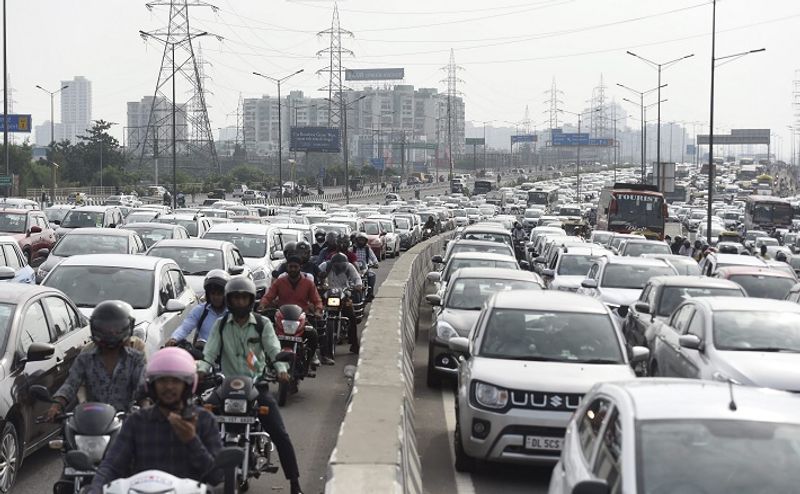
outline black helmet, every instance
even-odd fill
[[[782,251],[778,251],[776,255],[776,260],[779,261],[783,262],[787,262],[787,258],[786,254]]]
[[[350,248],[350,238],[346,235],[340,235],[337,241],[337,246],[340,251],[344,251]]]
[[[90,324],[91,338],[96,344],[111,348],[115,348],[123,344],[132,336],[135,323],[132,307],[126,302],[119,300],[111,300],[102,302],[96,306],[90,318]]]
[[[324,230],[317,230],[315,234],[315,238],[318,243],[324,242],[325,240],[326,234]]]
[[[337,242],[338,239],[338,235],[335,231],[331,231],[326,233],[325,240],[326,244],[330,247],[335,246]]]
[[[333,271],[337,274],[341,274],[345,272],[347,266],[348,260],[347,256],[341,253],[337,253],[332,257],[330,261]]]
[[[310,244],[306,240],[302,240],[297,242],[296,251],[297,254],[301,259],[304,262],[308,261],[311,255],[312,248]]]
[[[215,269],[210,271],[209,271],[204,280],[204,291],[208,292],[210,288],[216,288],[224,292],[227,284],[231,277],[230,277],[229,273],[221,269]]]
[[[245,276],[240,275],[232,277],[230,281],[226,284],[225,291],[225,298],[227,307],[234,317],[242,317],[250,313],[252,306],[255,302],[256,294],[256,288],[254,282]],[[241,294],[243,293],[250,296],[252,301],[245,308],[235,307],[231,304],[231,296],[234,294]]]
[[[297,242],[293,241],[288,241],[283,247],[283,249],[284,257],[287,258],[291,256],[296,254],[297,244]]]

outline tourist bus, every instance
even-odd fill
[[[554,188],[548,189],[537,188],[537,189],[527,191],[527,200],[528,208],[537,205],[545,206],[549,210],[558,200],[558,190]]]
[[[792,226],[793,210],[791,203],[787,200],[772,196],[758,195],[752,195],[747,197],[745,207],[744,225],[746,230],[758,230],[771,231],[777,228],[788,228]]]
[[[663,240],[665,228],[665,221],[668,215],[666,202],[663,195],[654,185],[644,184],[635,184],[617,183],[611,188],[602,189],[600,196],[597,217],[597,229],[622,233],[628,233],[639,232],[648,238]]]

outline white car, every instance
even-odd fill
[[[393,220],[391,216],[372,216],[367,219],[374,219],[379,221],[381,226],[382,231],[386,232],[385,235],[385,243],[386,255],[393,258],[399,256],[401,252],[401,241],[400,234],[398,233]]]

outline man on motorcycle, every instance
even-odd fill
[[[235,276],[226,284],[225,297],[230,315],[218,321],[204,350],[204,360],[197,363],[201,372],[208,372],[210,368],[208,362],[219,362],[223,374],[227,376],[248,376],[255,379],[263,375],[267,362],[272,362],[280,381],[287,383],[291,380],[285,363],[275,361],[281,348],[272,324],[268,319],[262,318],[263,330],[260,334],[255,319],[263,317],[252,312],[257,290],[253,281],[243,276]],[[258,398],[259,405],[269,407],[269,414],[260,416],[264,430],[269,434],[277,448],[281,464],[286,477],[290,482],[292,494],[302,494],[299,482],[299,470],[293,446],[284,426],[277,403],[270,393],[263,391]]]
[[[319,283],[320,268],[317,265],[310,261],[311,251],[311,245],[304,240],[295,243],[290,241],[290,244],[295,244],[292,249],[294,254],[286,257],[287,261],[281,264],[273,273],[273,277],[276,279],[287,272],[288,261],[289,257],[294,257],[295,254],[300,261],[300,272],[306,275],[312,280],[315,285]]]
[[[312,256],[318,256],[321,250],[325,247],[326,243],[326,236],[325,232],[321,230],[317,230],[315,234],[315,242],[312,247]]]
[[[377,268],[378,262],[373,250],[368,245],[368,236],[363,232],[358,232],[356,235],[354,244],[352,249],[356,256],[358,261],[362,262],[370,268]],[[374,290],[376,282],[376,275],[371,269],[367,273],[367,279],[370,293],[365,302],[370,302],[374,297]]]
[[[221,481],[220,473],[212,470],[215,458],[222,447],[218,426],[212,413],[191,404],[191,397],[197,387],[198,379],[194,357],[181,348],[165,348],[155,353],[149,361],[145,373],[148,394],[155,403],[152,407],[142,409],[128,416],[98,469],[89,490],[93,494],[100,494],[104,485],[116,479],[130,476],[143,471],[156,469],[179,477],[214,483]]]
[[[436,223],[434,219],[433,215],[429,215],[423,227],[423,231],[430,229],[433,234],[437,234],[436,227]]]
[[[355,267],[351,264],[343,253],[338,253],[333,256],[329,262],[324,263],[321,267],[326,276],[329,288],[337,288],[341,290],[351,290],[356,294],[361,291],[363,287],[363,283],[359,274]],[[342,311],[342,315],[348,318],[349,323],[348,334],[348,340],[350,344],[350,351],[357,354],[359,351],[359,338],[358,340],[356,317],[352,305],[352,299],[344,307]],[[333,335],[326,335],[330,338]],[[330,348],[327,344],[325,348]]]
[[[214,269],[207,274],[204,280],[204,286],[206,303],[196,306],[173,333],[170,339],[166,342],[166,346],[174,346],[179,345],[185,348],[197,358],[202,358],[202,350],[208,339],[216,321],[226,314],[226,308],[224,294],[225,287],[231,276],[223,269]],[[196,331],[193,342],[189,343],[186,339],[192,331]]]
[[[335,254],[339,253],[344,254],[348,261],[354,264],[357,262],[357,258],[355,254],[349,251],[350,241],[346,235],[330,232],[326,238],[326,248],[319,254],[318,263],[322,271],[322,263],[330,260]],[[333,244],[330,241],[330,235],[334,236]]]
[[[130,347],[126,344],[132,335],[135,320],[131,306],[123,301],[112,300],[102,302],[96,306],[90,319],[91,338],[95,344],[95,349],[78,354],[63,385],[57,390],[54,396],[58,403],[54,403],[48,411],[47,418],[52,421],[70,403],[74,401],[81,386],[85,387],[88,401],[108,403],[120,411],[125,411],[137,398],[136,394],[145,366],[145,358],[143,353]]]
[[[301,273],[301,260],[299,256],[291,256],[285,263],[287,276],[280,276],[272,284],[259,303],[258,312],[262,311],[267,307],[278,307],[288,304],[297,305],[316,318],[321,318],[323,306],[316,284]],[[308,340],[309,359],[306,363],[307,368],[311,368],[310,364],[314,361],[318,345],[318,335],[316,329],[308,326],[304,333]]]

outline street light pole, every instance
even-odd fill
[[[283,206],[284,193],[282,167],[282,116],[281,108],[282,104],[281,97],[281,83],[286,80],[304,71],[304,68],[297,71],[282,78],[276,78],[257,72],[251,72],[255,75],[272,81],[277,84],[278,114],[278,165],[279,187],[279,204]]]
[[[51,139],[50,144],[51,160],[52,162],[52,154],[54,153],[55,143],[56,142],[54,132],[54,96],[70,86],[69,85],[65,85],[56,91],[49,91],[40,85],[35,86],[46,93],[50,96],[50,121]],[[53,202],[55,199],[55,188],[56,178],[55,171],[56,167],[54,163],[51,162],[51,195]]]
[[[639,105],[641,113],[641,122],[642,126],[641,135],[642,142],[641,147],[641,162],[640,166],[641,170],[641,181],[642,185],[646,182],[645,178],[646,172],[646,149],[647,145],[646,138],[646,129],[644,96],[654,91],[660,91],[661,88],[668,86],[668,84],[660,85],[657,87],[642,92],[617,82],[617,86],[621,87],[639,96],[640,101],[637,103],[624,97],[623,100],[636,105]]]

